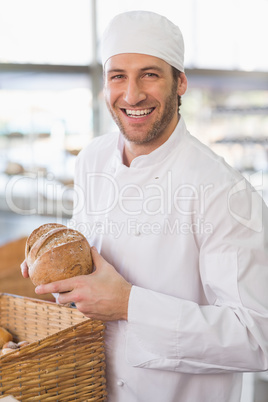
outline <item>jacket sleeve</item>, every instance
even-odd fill
[[[268,239],[268,210],[261,198],[249,185],[242,181],[227,191],[222,189],[208,200],[206,219],[213,220],[213,235],[200,239],[200,248],[199,269],[203,287],[208,303],[202,306],[190,300],[184,300],[139,287],[133,286],[129,302],[126,358],[131,365],[139,367],[170,370],[187,373],[206,373],[263,371],[268,369],[268,253],[267,249]]]

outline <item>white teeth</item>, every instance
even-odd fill
[[[126,114],[129,116],[133,117],[140,116],[144,116],[150,114],[152,112],[153,108],[149,109],[139,110],[132,110],[126,109]]]

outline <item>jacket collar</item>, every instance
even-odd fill
[[[181,141],[186,132],[186,126],[184,121],[181,115],[179,121],[175,129],[171,135],[166,142],[156,149],[149,154],[145,155],[141,155],[135,158],[131,163],[130,168],[142,168],[154,165],[162,162],[178,145]],[[115,153],[116,161],[116,165],[123,164],[123,153],[124,145],[125,141],[123,136],[120,132],[118,136],[116,155]]]

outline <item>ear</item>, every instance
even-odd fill
[[[177,94],[181,96],[186,92],[187,88],[187,78],[185,74],[181,72],[179,77],[178,82]]]

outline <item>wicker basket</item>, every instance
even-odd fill
[[[75,308],[60,306],[54,303],[7,294],[0,293],[0,325],[9,330],[17,342],[24,340],[29,341],[30,345],[0,357],[0,395],[12,395],[20,401],[79,401],[83,402],[90,401],[106,401],[104,347],[104,326],[102,322],[88,319]]]

